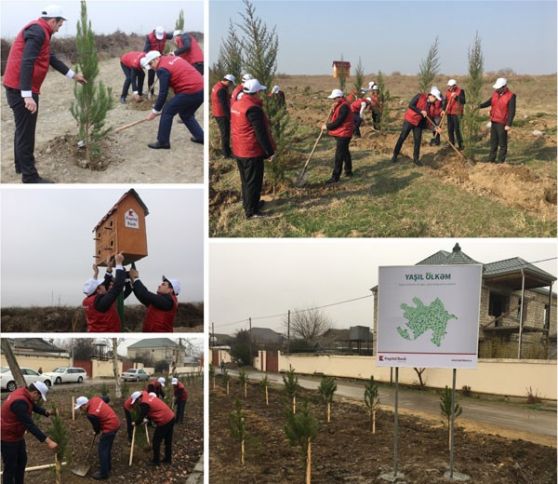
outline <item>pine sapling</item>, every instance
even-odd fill
[[[379,395],[378,386],[375,382],[373,376],[371,376],[365,387],[364,398],[365,403],[369,411],[371,427],[371,431],[374,435],[376,432],[376,412],[379,407]]]
[[[354,86],[354,89],[357,94],[357,96],[360,95],[363,86],[364,80],[364,68],[362,64],[361,58],[359,57],[358,63],[355,69],[355,78],[353,86]]]
[[[247,397],[247,387],[248,379],[246,371],[244,369],[240,369],[239,372],[239,384],[243,387],[244,399],[248,398]]]
[[[293,369],[291,365],[290,368],[286,375],[283,375],[283,381],[285,389],[287,396],[291,399],[292,405],[292,413],[296,415],[296,394],[299,387],[298,382],[298,377],[296,376],[294,368]]]
[[[225,369],[223,369],[223,380],[226,387],[226,394],[228,397],[229,393],[230,375],[229,375],[227,370]]]
[[[450,427],[451,423],[452,404],[452,390],[446,385],[445,388],[441,393],[440,398],[440,407],[442,416],[446,416],[446,421],[448,428],[448,447],[451,448],[451,431]],[[457,402],[457,394],[454,404],[454,419],[460,416],[462,412],[462,408]]]
[[[478,106],[482,101],[481,99],[484,82],[483,76],[484,72],[484,62],[482,50],[481,40],[477,32],[474,39],[473,44],[469,49],[468,54],[468,76],[466,82],[466,90],[467,102],[464,107],[463,124],[463,130],[465,145],[465,152],[467,156],[472,157],[475,143],[478,139],[481,122]]]
[[[184,12],[182,8],[179,13],[179,16],[175,23],[175,30],[179,30],[183,31],[184,29]]]
[[[268,392],[269,382],[267,375],[265,375],[264,378],[262,378],[259,384],[262,389],[264,390],[266,406],[270,405],[269,404]]]
[[[322,399],[326,404],[326,418],[328,424],[331,418],[331,405],[333,401],[333,396],[337,389],[335,378],[331,377],[323,376],[321,380],[320,385],[318,389]]]
[[[306,484],[311,484],[312,441],[316,438],[318,431],[318,422],[311,414],[308,407],[308,403],[305,401],[300,412],[296,414],[289,412],[287,416],[287,421],[284,429],[287,437],[291,445],[295,445],[300,446],[305,460],[306,468],[306,476],[305,480]]]
[[[428,52],[427,57],[421,61],[418,75],[420,92],[429,92],[432,83],[439,71],[440,67],[438,41],[438,37],[436,37]]]
[[[59,414],[58,408],[53,407],[51,411],[51,425],[47,432],[52,440],[58,444],[55,453],[55,466],[56,484],[62,484],[62,463],[64,459],[69,441],[69,435],[63,422]]]
[[[245,441],[246,435],[245,416],[242,410],[240,401],[237,398],[235,401],[235,409],[229,415],[229,425],[232,438],[236,440],[240,443],[241,464],[244,465],[245,461]]]

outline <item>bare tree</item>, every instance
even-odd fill
[[[115,383],[115,395],[116,399],[121,399],[122,395],[121,384],[119,376],[118,355],[117,351],[118,345],[118,338],[111,338],[112,346],[112,352],[113,372]]]
[[[12,348],[9,343],[7,339],[1,339],[1,345],[2,353],[4,354],[11,372],[15,380],[17,387],[20,388],[25,387],[26,385],[23,375],[15,357],[13,353]]]
[[[314,309],[298,310],[291,311],[290,331],[292,335],[307,342],[315,342],[319,336],[320,336],[332,326],[330,319],[318,309]],[[288,321],[283,321],[286,326]]]

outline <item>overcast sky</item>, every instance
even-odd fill
[[[465,74],[467,69],[467,52],[478,30],[485,61],[485,71],[495,71],[511,67],[516,73],[539,74],[555,73],[557,56],[556,39],[556,0],[539,1],[405,1],[269,1],[255,0],[256,16],[260,17],[270,29],[276,26],[279,39],[278,72],[290,74],[330,74],[332,60],[339,60],[341,55],[355,66],[361,57],[365,73],[398,71],[404,74],[417,74],[421,60],[425,57],[436,36],[439,36],[441,72],[447,74]],[[239,12],[245,12],[241,1],[210,0],[210,58],[212,64],[217,60],[222,40],[227,36],[230,18],[235,23],[242,21]]]
[[[164,1],[138,0],[87,0],[88,17],[91,22],[93,30],[98,34],[109,34],[118,30],[128,33],[146,34],[159,25],[163,26],[167,31],[173,31],[181,9],[184,9],[185,30],[204,32],[203,11],[203,2],[191,0]],[[43,8],[53,4],[62,7],[64,16],[67,20],[56,35],[57,37],[72,36],[76,35],[76,25],[80,18],[80,1],[48,0],[43,1],[27,0],[1,0],[1,37],[6,38],[12,38],[30,21],[38,18]]]
[[[370,289],[377,284],[379,265],[413,265],[440,250],[451,252],[455,243],[459,242],[463,252],[479,262],[487,263],[519,256],[529,262],[556,257],[556,242],[551,240],[528,241],[468,239],[421,239],[323,240],[246,242],[232,241],[210,243],[209,292],[209,321],[215,323],[215,332],[231,334],[248,327],[248,322],[235,322],[250,317],[255,318],[283,313],[280,317],[253,319],[251,327],[268,327],[280,332],[285,332],[282,322],[288,310],[319,306],[369,295]],[[372,297],[322,310],[331,319],[335,328],[346,328],[356,325],[371,325],[374,310]],[[535,265],[556,277],[556,259]]]
[[[21,306],[80,305],[83,299],[82,284],[91,276],[94,251],[93,228],[126,191],[135,188],[150,212],[146,218],[148,256],[136,263],[142,281],[151,291],[155,291],[163,274],[170,278],[178,278],[183,286],[178,302],[201,302],[204,296],[203,269],[203,216],[204,212],[203,193],[201,189],[166,189],[130,187],[124,188],[95,188],[90,186],[83,188],[1,188],[1,306]],[[132,294],[126,304],[139,304]],[[100,269],[100,277],[104,276],[104,268]]]

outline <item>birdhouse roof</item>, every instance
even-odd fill
[[[350,68],[351,66],[350,62],[346,61],[333,61],[332,66],[347,68]]]
[[[92,231],[95,232],[99,226],[103,224],[103,222],[109,218],[118,208],[122,201],[130,196],[135,198],[144,211],[144,215],[147,216],[149,212],[147,207],[141,199],[138,194],[134,189],[130,189],[130,190],[123,194],[121,197],[106,214],[97,224]]]

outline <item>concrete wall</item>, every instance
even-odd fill
[[[71,366],[69,357],[45,356],[19,355],[20,354],[15,354],[16,358],[20,367],[29,368],[37,371],[41,366],[44,373],[50,371],[51,371],[58,367],[62,367]],[[3,367],[8,367],[7,361],[2,353],[0,360],[0,365]]]
[[[92,375],[89,376],[92,378],[104,378],[108,377],[112,378],[114,377],[113,372],[113,365],[112,360],[104,361],[92,360]],[[122,372],[122,361],[118,361],[118,374],[120,375]]]
[[[525,397],[529,389],[541,398],[557,400],[557,370],[556,361],[542,360],[515,360],[491,359],[489,360],[480,360],[476,370],[458,370],[456,386],[459,390],[466,385],[474,392]],[[375,358],[367,356],[317,355],[300,354],[293,355],[279,355],[279,371],[288,371],[291,365],[297,373],[308,374],[322,374],[340,377],[368,379],[372,374],[377,381],[390,382],[390,368],[378,368],[375,364]],[[427,386],[436,388],[451,387],[452,379],[452,369],[426,369],[422,376]],[[401,368],[399,372],[399,382],[406,384],[418,384],[417,373],[411,368]],[[263,356],[261,351],[259,357],[254,360],[254,367],[260,369],[260,360]]]

